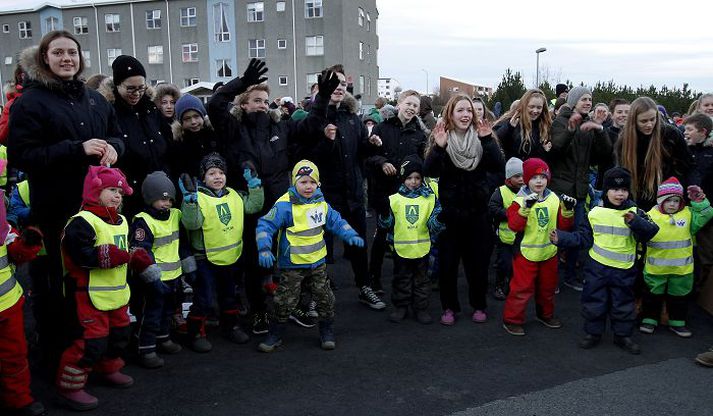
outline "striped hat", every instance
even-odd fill
[[[660,205],[667,199],[674,196],[680,196],[683,200],[684,190],[678,179],[674,177],[670,177],[659,185],[657,193],[657,204]]]

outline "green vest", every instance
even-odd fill
[[[7,183],[7,164],[0,173],[0,186],[5,186]],[[3,145],[0,145],[0,159],[5,160],[7,161],[8,157],[7,156],[7,147]]]
[[[0,313],[15,305],[22,296],[23,290],[21,286],[15,278],[12,266],[10,265],[7,250],[7,246],[3,244],[0,248]]]
[[[29,182],[26,180],[17,183],[18,194],[25,205],[29,208],[30,206],[30,197]]]
[[[439,185],[438,178],[434,178],[426,177],[425,179],[425,183],[429,186],[435,195],[436,198],[439,198]]]
[[[88,291],[90,299],[95,308],[102,311],[111,311],[127,305],[130,297],[130,291],[127,281],[128,264],[123,265],[108,269],[92,268],[89,273],[89,280]],[[88,211],[81,211],[71,218],[81,217],[88,222],[95,232],[96,236],[94,247],[106,244],[113,244],[123,250],[127,250],[128,224],[125,217],[120,215],[122,222],[118,225],[112,225],[107,223],[99,217]]]
[[[323,235],[323,229],[327,219],[328,206],[326,202],[320,200],[320,202],[305,204],[299,204],[291,203],[293,226],[289,227],[285,230],[287,240],[290,245],[290,262],[297,265],[313,264],[327,256],[326,244]],[[279,197],[278,202],[290,202],[290,195],[287,193]]]
[[[498,229],[498,236],[501,242],[505,244],[512,245],[516,238],[516,233],[509,228],[507,220],[500,222]],[[512,191],[508,186],[504,185],[499,187],[499,191],[502,197],[503,203],[503,207],[507,210],[515,199],[517,194]]]
[[[428,221],[435,206],[436,198],[434,194],[431,194],[426,197],[408,198],[398,193],[389,197],[391,209],[393,213],[395,221],[394,230],[394,248],[400,257],[408,259],[417,259],[426,256],[429,252],[431,247],[430,234],[427,225]]]
[[[604,265],[620,269],[629,269],[634,265],[637,244],[629,227],[625,224],[625,220],[623,216],[626,212],[636,213],[636,208],[632,207],[626,211],[600,207],[595,207],[589,212],[588,217],[593,233],[593,244],[589,252],[590,257],[594,260]]]
[[[204,219],[202,227],[204,244],[207,258],[210,262],[216,265],[232,265],[239,259],[242,253],[242,240],[244,220],[244,209],[242,197],[231,188],[227,187],[227,193],[220,198],[211,196],[201,192],[197,192],[199,208]]]
[[[544,201],[538,201],[530,210],[520,247],[521,254],[529,261],[538,262],[548,260],[557,254],[557,247],[552,244],[549,238],[549,233],[557,228],[557,218],[560,202],[558,197],[551,191]],[[522,208],[524,205],[524,198],[518,195],[515,199]]]
[[[139,218],[144,220],[154,236],[152,250],[156,263],[161,270],[161,281],[167,281],[174,280],[182,274],[181,264],[179,252],[179,229],[181,218],[181,211],[171,207],[169,218],[165,220],[161,221],[144,212],[137,214],[134,219]]]
[[[672,215],[661,213],[657,207],[653,207],[648,213],[650,217],[659,227],[658,233],[647,243],[646,259],[644,269],[645,273],[659,275],[664,274],[687,275],[694,272],[693,255],[693,243],[690,229],[692,220],[692,213],[688,207]]]

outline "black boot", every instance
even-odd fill
[[[223,337],[235,343],[240,344],[247,343],[250,339],[248,335],[243,331],[241,329],[238,322],[238,311],[224,312],[222,313],[220,319],[221,332]]]
[[[601,339],[601,335],[586,334],[583,338],[579,343],[579,347],[583,349],[590,349],[597,345],[600,341]]]
[[[204,353],[212,350],[212,344],[207,340],[205,332],[205,318],[189,317],[187,321],[188,341],[188,347],[195,352]]]
[[[637,355],[641,353],[640,346],[631,339],[631,337],[625,336],[627,337],[619,336],[615,335],[613,340],[615,345],[616,345],[628,352],[632,354]]]
[[[336,341],[335,336],[333,330],[333,320],[325,320],[319,322],[319,328],[321,344],[321,348],[325,350],[331,350],[335,349],[336,345]]]
[[[285,330],[286,323],[280,323],[275,320],[270,323],[269,331],[267,336],[265,340],[258,345],[258,350],[262,352],[272,352],[278,347],[282,345],[282,336]]]

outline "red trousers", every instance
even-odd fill
[[[25,336],[23,312],[24,296],[16,304],[4,311],[0,312],[0,361],[0,407],[15,409],[26,406],[33,402],[30,390],[30,374],[27,356],[27,345]]]
[[[513,258],[513,274],[510,284],[510,291],[505,303],[503,319],[505,323],[521,325],[525,322],[526,309],[529,300],[535,294],[536,307],[538,316],[545,318],[552,318],[554,313],[554,294],[558,280],[558,260],[556,256],[541,262],[533,262],[526,259],[519,253]]]
[[[78,291],[73,294],[76,305],[77,321],[81,328],[81,337],[74,340],[71,346],[64,351],[60,360],[57,379],[57,387],[62,390],[80,390],[84,388],[90,371],[94,370],[103,374],[109,374],[119,371],[124,365],[124,361],[120,358],[129,342],[129,328],[128,305],[109,311],[100,311],[94,307],[86,291]]]

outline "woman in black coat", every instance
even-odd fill
[[[504,152],[506,160],[513,157],[523,160],[534,157],[548,161],[550,151],[552,147],[551,137],[552,121],[547,105],[546,97],[542,91],[537,89],[527,90],[520,100],[518,105],[508,114],[510,118],[505,118],[494,127]]]

